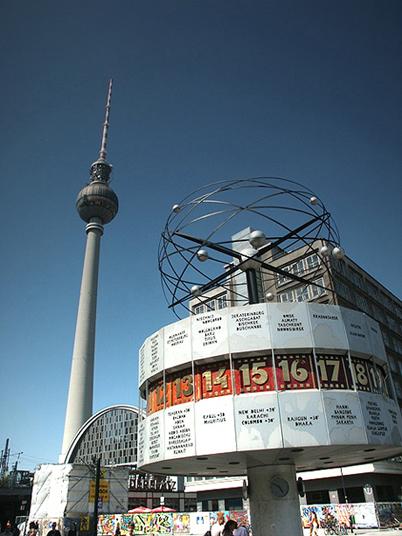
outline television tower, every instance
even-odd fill
[[[105,224],[109,223],[116,215],[118,210],[118,198],[109,185],[112,166],[106,161],[106,156],[112,89],[112,79],[109,83],[99,157],[91,166],[89,183],[79,192],[76,203],[77,210],[81,218],[87,223],[86,228],[87,237],[74,343],[63,442],[60,460],[62,462],[77,432],[92,414],[93,394],[94,360],[96,312],[100,243]]]

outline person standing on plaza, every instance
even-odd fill
[[[224,517],[224,513],[222,512],[218,512],[216,522],[212,525],[211,530],[211,536],[222,536],[222,532],[223,532],[225,522]]]
[[[29,536],[36,536],[38,532],[38,523],[34,521],[31,521],[29,524],[29,533],[28,531]]]
[[[48,532],[46,536],[61,536],[61,535],[60,531],[56,528],[57,526],[56,522],[53,522],[51,526],[51,530],[49,531]]]
[[[77,536],[77,525],[78,524],[74,523],[73,524],[70,528],[68,532],[68,536]]]
[[[349,517],[349,522],[351,533],[354,534],[355,517],[353,514],[350,514]]]
[[[0,536],[13,536],[13,533],[11,521],[7,521],[5,526],[3,530],[0,534]]]
[[[244,521],[239,521],[238,527],[234,530],[233,535],[234,536],[249,536],[249,532],[246,526]]]
[[[234,531],[237,527],[237,522],[233,520],[228,520],[226,523],[222,532],[222,536],[233,536],[234,532]]]
[[[315,511],[313,511],[311,516],[310,523],[310,529],[309,536],[318,536],[318,529],[320,526],[320,525],[317,514]]]

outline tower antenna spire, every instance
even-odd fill
[[[109,124],[109,120],[111,105],[112,89],[113,79],[110,79],[109,81],[105,112],[105,120],[103,126],[101,145],[99,153],[99,160],[106,160],[107,151],[106,151],[108,135]]]

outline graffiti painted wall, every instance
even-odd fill
[[[151,535],[173,535],[173,514],[164,512],[162,513],[129,514],[101,515],[98,519],[98,536],[110,536],[116,534],[116,530],[119,526],[121,536],[127,535],[129,531],[129,527],[133,525],[133,531],[136,536]]]
[[[99,515],[98,520],[98,536],[115,536],[119,528],[121,536],[127,536],[132,524],[134,536],[180,536],[184,535],[191,536],[203,536],[217,520],[217,512],[178,512],[170,513],[164,512],[162,513],[128,514],[117,514]],[[334,504],[301,506],[300,511],[303,524],[307,535],[313,511],[316,513],[322,528],[331,525],[350,528],[352,521],[355,528],[397,528],[402,521],[402,503],[357,503],[353,504]],[[232,519],[247,526],[250,524],[247,511],[223,511],[225,520]],[[46,535],[52,520],[42,520],[43,526],[42,535]]]
[[[190,514],[190,535],[204,535],[210,528],[211,524],[210,520],[210,516],[208,512],[194,512]]]
[[[190,534],[190,514],[188,513],[173,513],[173,530],[174,534]]]
[[[310,525],[312,513],[315,512],[322,527],[343,525],[349,528],[353,520],[355,528],[364,528],[377,527],[378,525],[374,503],[358,503],[354,504],[338,504],[301,506],[301,515],[304,528],[308,528]]]
[[[248,512],[244,510],[239,510],[237,511],[230,511],[230,519],[234,519],[238,524],[242,524],[248,527],[250,524],[248,514]]]
[[[130,526],[133,525],[133,534],[136,536],[143,536],[147,535],[158,536],[170,535],[177,536],[183,535],[202,536],[207,532],[216,520],[217,512],[198,512],[184,513],[180,512],[168,513],[162,513],[128,514],[120,514],[100,515],[98,518],[98,527],[97,532],[98,536],[116,536],[116,530],[120,531],[120,535],[124,536],[128,535]],[[234,519],[239,522],[243,522],[248,526],[248,516],[246,511],[224,511],[225,520]]]

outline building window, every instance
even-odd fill
[[[217,298],[217,307],[218,309],[222,309],[227,307],[227,300],[226,295],[222,295]]]
[[[354,284],[360,288],[364,288],[364,282],[362,276],[356,271],[351,268],[350,271],[350,278],[353,282]]]
[[[309,298],[308,287],[306,286],[302,286],[304,287],[299,287],[295,289],[296,299],[299,302],[303,302],[308,300]]]
[[[205,303],[205,307],[207,311],[214,311],[216,308],[216,302],[215,300],[211,300]]]
[[[228,511],[235,510],[242,510],[243,506],[243,502],[241,497],[237,497],[235,498],[231,498],[225,499],[225,510],[230,510]]]
[[[313,270],[313,269],[318,267],[319,265],[319,258],[317,254],[313,254],[313,255],[308,256],[305,260],[307,270]]]
[[[377,499],[377,501],[382,501],[386,502],[393,501],[397,501],[398,497],[392,485],[378,485],[378,483],[375,487]]]
[[[313,300],[326,293],[325,289],[320,287],[324,287],[324,278],[320,278],[310,282],[313,283],[307,286],[302,286],[287,290],[282,292],[278,294],[280,302],[296,302],[294,301],[302,302],[310,300]]]
[[[357,306],[363,311],[368,313],[369,309],[368,303],[365,297],[358,293],[356,293],[356,302]]]
[[[317,268],[320,264],[320,260],[319,256],[315,253],[303,259],[301,259],[287,266],[280,267],[286,272],[296,275],[301,275],[305,272],[308,272]],[[291,279],[281,274],[278,274],[277,277],[278,286],[284,285],[284,284],[289,282]]]
[[[307,504],[328,504],[330,503],[329,492],[326,490],[317,490],[315,491],[307,491],[306,494],[306,500]]]
[[[291,269],[290,271],[295,275],[299,275],[303,274],[304,270],[303,260],[300,260],[295,263],[291,265]]]
[[[396,350],[399,354],[402,354],[402,341],[401,341],[398,339],[394,339],[395,346]],[[402,369],[401,372],[402,374]]]
[[[368,281],[365,283],[367,284],[368,292],[372,299],[378,300],[378,290],[377,288],[372,282]]]
[[[388,358],[391,370],[396,373],[398,373],[398,364],[395,358],[392,356],[388,354]]]
[[[280,286],[290,281],[291,280],[287,277],[281,274],[278,274],[277,277],[277,282],[278,286]],[[286,272],[289,272],[289,267],[282,267],[282,270]]]
[[[291,273],[300,276],[305,272],[310,271],[317,268],[320,264],[320,260],[317,254],[312,254],[305,258],[297,261],[287,266],[281,267],[283,271]],[[291,279],[281,274],[277,274],[277,282],[278,286],[288,283]]]
[[[348,502],[353,503],[362,503],[365,501],[364,492],[362,487],[347,487],[346,489],[346,493]],[[346,498],[344,496],[342,497],[343,493],[339,493],[340,490],[338,490],[338,495],[342,501],[342,499],[345,499],[341,502],[346,502]]]
[[[384,323],[386,322],[386,319],[385,314],[383,310],[380,306],[376,305],[373,304],[373,308],[374,318],[378,321]]]
[[[185,512],[195,512],[197,509],[197,503],[196,498],[185,498],[184,501],[184,508]]]
[[[398,325],[394,318],[387,314],[386,316],[387,320],[387,322],[389,326],[393,331],[398,332]]]
[[[382,333],[383,339],[385,346],[390,346],[390,339],[388,334],[383,328]]]
[[[320,288],[325,286],[324,285],[324,278],[320,278],[313,281],[312,280],[312,285],[309,286],[310,299],[314,299],[317,298],[326,292],[324,288]],[[320,285],[321,286],[316,286],[316,285]]]
[[[396,382],[394,377],[394,383],[397,396],[400,399],[402,399],[402,389],[397,380]]]
[[[279,294],[279,298],[281,302],[292,302],[296,300],[294,300],[293,291],[289,290],[290,291],[286,291]]]
[[[205,309],[203,304],[192,307],[194,308],[193,309],[193,314],[195,314],[195,315],[203,313]]]
[[[335,283],[336,292],[341,296],[347,300],[350,301],[352,300],[349,287],[339,280],[336,280]]]
[[[195,305],[193,306],[192,311],[194,315],[200,314],[205,312],[219,310],[227,307],[227,298],[226,294],[224,294],[212,299],[206,301],[201,304]]]

